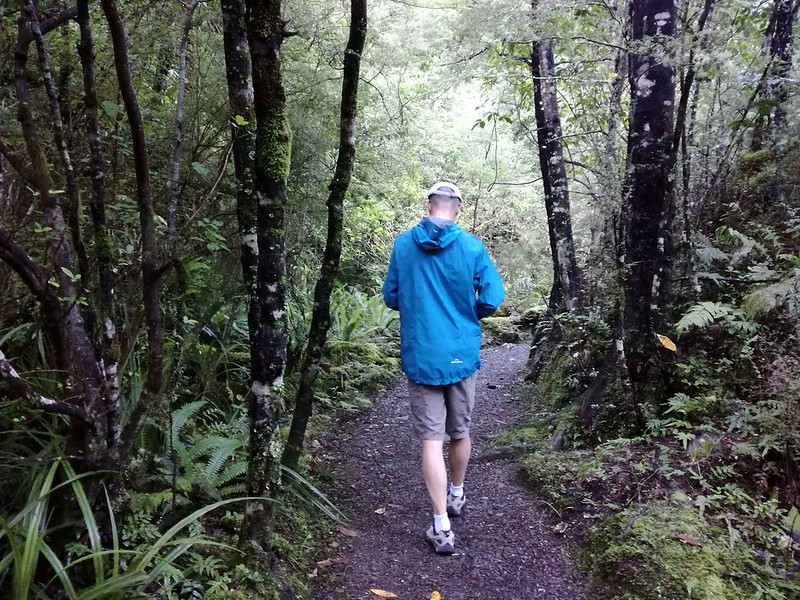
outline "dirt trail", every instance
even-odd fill
[[[524,408],[519,400],[521,376],[528,353],[528,346],[503,346],[483,353],[473,423],[473,454],[465,485],[468,501],[464,516],[453,520],[457,553],[449,557],[435,555],[423,536],[430,519],[430,507],[419,470],[419,448],[410,431],[405,380],[400,381],[377,398],[371,411],[344,425],[325,450],[339,485],[334,498],[351,520],[346,526],[358,536],[337,534],[331,553],[335,564],[320,567],[320,587],[315,600],[377,600],[369,590],[375,588],[393,592],[402,600],[428,600],[434,590],[439,591],[443,600],[591,600],[585,576],[578,571],[562,537],[552,531],[552,513],[521,485],[518,467],[513,459],[493,459],[486,455],[487,437],[521,422]]]

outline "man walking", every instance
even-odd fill
[[[433,506],[433,524],[425,535],[438,554],[453,554],[454,538],[449,517],[459,517],[465,505],[464,478],[471,451],[469,429],[475,394],[476,376],[480,363],[481,332],[479,319],[491,315],[504,299],[502,281],[482,242],[459,227],[454,221],[461,208],[461,191],[453,184],[439,181],[428,192],[428,215],[415,227],[399,236],[395,242],[383,290],[386,306],[400,311],[402,369],[408,378],[412,426],[415,436],[422,441],[422,473]],[[449,456],[451,483],[448,490],[443,445],[446,436],[450,437]]]

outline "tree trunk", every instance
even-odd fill
[[[89,416],[85,419],[71,415],[69,435],[67,439],[68,453],[83,453],[86,462],[81,468],[92,469],[102,468],[105,455],[103,424],[92,417],[102,412],[102,398],[100,393],[102,378],[94,353],[94,348],[88,335],[80,312],[74,278],[76,271],[67,237],[68,229],[62,210],[53,192],[53,185],[48,165],[37,134],[31,109],[32,101],[26,71],[29,42],[35,38],[29,21],[22,10],[18,21],[19,31],[14,56],[14,82],[18,105],[18,116],[31,166],[24,170],[38,192],[41,212],[48,230],[48,252],[55,268],[54,278],[58,286],[57,294],[42,273],[38,287],[34,278],[24,278],[23,272],[30,274],[32,262],[13,250],[13,240],[0,238],[0,245],[6,245],[8,256],[18,258],[18,263],[28,265],[22,271],[11,264],[39,299],[46,324],[54,344],[58,368],[71,374],[68,397],[81,398],[82,410]]]
[[[141,396],[122,435],[120,455],[124,457],[144,425],[149,411],[161,394],[163,377],[164,333],[160,302],[158,250],[150,175],[149,158],[143,120],[132,78],[125,30],[115,0],[102,0],[102,5],[109,27],[114,53],[116,72],[131,131],[135,168],[137,196],[141,233],[141,247],[142,290],[144,305],[144,316],[147,326],[147,372]]]
[[[259,312],[257,283],[258,261],[257,218],[257,200],[254,187],[255,123],[250,57],[245,18],[244,0],[222,0],[223,30],[226,71],[231,118],[232,149],[237,183],[237,213],[240,242],[240,256],[244,284],[248,298],[248,321],[251,366],[258,361],[258,346]]]
[[[81,275],[80,285],[76,286],[78,294],[82,293],[82,289],[88,280],[89,274],[88,258],[80,229],[80,213],[77,180],[67,144],[58,91],[50,66],[49,58],[45,46],[36,8],[32,0],[26,0],[25,5],[26,9],[29,14],[30,24],[36,45],[42,75],[49,102],[50,112],[53,123],[54,137],[64,172],[66,183],[68,219],[72,240],[78,260],[78,270]]]
[[[543,181],[548,226],[554,271],[553,295],[561,300],[568,311],[580,310],[583,302],[579,269],[576,262],[571,220],[568,185],[561,138],[562,134],[554,74],[554,58],[551,44],[543,39],[532,43],[531,62],[534,90],[535,112],[537,127],[538,151]],[[533,0],[532,5],[535,10],[539,0]]]
[[[792,67],[793,37],[793,23],[795,15],[794,0],[774,0],[772,19],[773,25],[771,37],[767,41],[772,61],[772,69],[767,85],[767,96],[774,104],[771,108],[768,118],[770,137],[773,144],[777,142],[786,120],[786,103],[789,99],[790,89],[789,74]]]
[[[193,0],[186,8],[180,41],[178,83],[178,93],[176,103],[176,118],[173,142],[173,166],[168,206],[169,255],[171,260],[177,261],[178,257],[177,253],[178,221],[177,215],[179,199],[179,190],[181,159],[181,153],[183,137],[184,104],[186,85],[187,61],[190,31],[193,25],[193,15],[201,0]]]
[[[663,332],[666,326],[665,311],[668,300],[668,278],[672,255],[670,224],[673,182],[671,157],[673,144],[673,111],[675,96],[675,69],[664,59],[655,55],[659,43],[675,35],[677,9],[673,0],[632,0],[632,30],[634,43],[642,44],[641,51],[630,55],[630,80],[632,101],[625,203],[623,210],[622,260],[623,266],[622,283],[624,298],[620,355],[624,357],[637,413],[647,406],[656,407],[663,393],[661,364],[659,360],[659,345],[655,334]]]
[[[256,359],[251,366],[252,384],[249,405],[250,434],[248,480],[248,496],[275,498],[278,492],[280,459],[278,423],[282,412],[283,372],[286,356],[287,332],[284,217],[291,152],[291,132],[280,60],[280,48],[285,36],[280,0],[247,0],[247,30],[251,60],[256,121],[255,190],[257,201],[257,239],[258,257],[257,286],[259,302],[259,318]],[[273,516],[272,503],[253,500],[247,503],[243,533],[247,538],[269,549]]]
[[[88,0],[77,0],[77,19],[80,30],[80,39],[78,46],[83,79],[84,99],[84,117],[90,154],[89,172],[92,189],[90,212],[93,226],[94,252],[98,273],[100,306],[100,318],[102,329],[102,342],[100,351],[105,382],[103,392],[107,405],[107,440],[109,451],[108,461],[111,466],[119,464],[119,445],[121,433],[121,417],[118,373],[119,347],[117,342],[114,309],[114,263],[111,237],[107,224],[105,204],[106,188],[105,168],[98,112],[98,98],[94,63],[95,59]]]
[[[296,470],[303,446],[307,424],[312,414],[315,383],[330,323],[330,298],[339,269],[342,245],[343,205],[355,163],[355,126],[360,63],[367,31],[367,11],[366,0],[351,0],[351,16],[349,40],[345,51],[340,122],[340,144],[335,173],[331,183],[328,201],[328,224],[326,244],[319,279],[315,287],[314,304],[307,349],[301,372],[300,379],[289,436],[282,460],[284,466]]]

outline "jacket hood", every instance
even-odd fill
[[[449,223],[442,226],[437,225],[434,221],[428,219],[424,219],[412,230],[414,242],[420,247],[425,250],[432,251],[437,251],[448,246],[464,232],[456,223]]]

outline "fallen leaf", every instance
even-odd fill
[[[348,565],[352,563],[351,559],[350,559],[346,557],[337,557],[332,559],[333,564],[341,564]]]
[[[675,343],[668,337],[660,334],[656,334],[658,339],[662,345],[664,347],[674,352],[677,351],[677,347]]]
[[[331,566],[335,562],[329,558],[317,562],[317,566],[320,567],[326,567]]]
[[[560,522],[552,528],[552,529],[558,533],[562,534],[566,531],[568,527],[567,523],[563,522]]]
[[[680,534],[676,536],[680,540],[688,544],[699,547],[703,547],[704,543],[700,541],[684,534]]]
[[[433,591],[431,595],[429,600],[441,600],[441,596],[439,592],[437,591]]]
[[[338,531],[342,534],[346,536],[353,537],[357,537],[359,534],[355,531],[342,526],[338,526]]]
[[[377,509],[374,511],[375,513],[380,515],[385,514],[386,510],[384,507],[380,507],[382,508]]]
[[[397,598],[398,596],[394,593],[378,589],[369,589],[371,590],[369,591],[378,596],[386,598]]]

